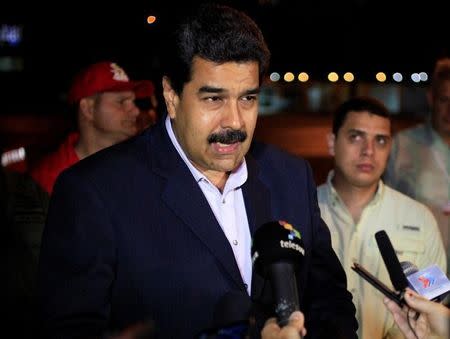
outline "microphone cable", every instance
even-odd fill
[[[406,313],[407,318],[407,322],[410,329],[416,339],[420,339],[419,338],[413,326],[411,318],[414,318],[415,323],[416,321],[416,325],[417,327],[417,322],[420,316],[420,313],[416,311],[412,308],[407,305],[406,304],[407,310],[407,315]],[[410,317],[410,312],[415,312],[415,314],[411,316]]]

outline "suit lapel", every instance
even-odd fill
[[[271,212],[270,193],[266,185],[260,180],[259,166],[252,155],[248,154],[246,157],[248,172],[248,177],[247,181],[242,187],[250,229],[252,236],[256,230],[264,223],[271,220]]]
[[[257,229],[266,222],[272,220],[271,212],[270,193],[267,187],[260,178],[259,165],[250,153],[246,157],[248,172],[248,180],[243,186],[243,191],[249,224],[252,237]],[[253,271],[252,278],[252,282],[251,295],[253,300],[261,300],[265,283],[265,279]]]

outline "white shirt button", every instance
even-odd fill
[[[237,240],[233,240],[233,243],[234,245],[238,245],[238,241]]]

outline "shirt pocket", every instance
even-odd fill
[[[420,257],[424,254],[426,245],[420,233],[416,235],[407,235],[406,236],[404,232],[400,233],[394,236],[392,241],[395,251],[400,262],[407,261],[417,266]]]

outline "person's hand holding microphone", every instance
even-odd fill
[[[291,315],[288,322],[285,326],[281,327],[279,326],[276,318],[274,317],[267,320],[261,334],[262,334],[262,339],[301,339],[305,336],[307,332],[304,326],[304,317],[303,313],[299,311],[294,311]]]

